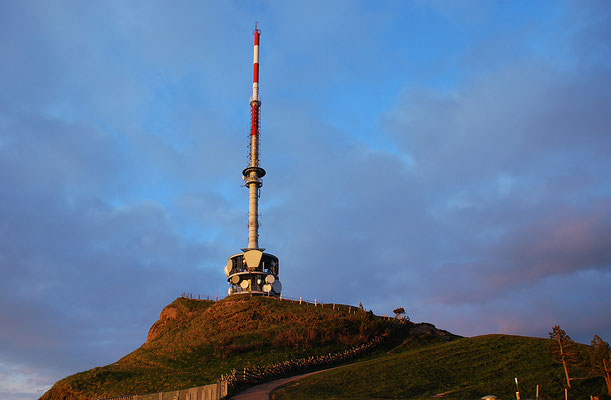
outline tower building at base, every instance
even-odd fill
[[[228,291],[228,295],[245,294],[262,294],[279,297],[281,293],[282,286],[278,277],[279,269],[278,257],[264,252],[265,249],[259,247],[258,241],[259,237],[258,203],[262,184],[262,178],[267,173],[260,165],[260,134],[259,130],[260,118],[259,81],[259,49],[260,31],[255,25],[254,36],[254,52],[252,98],[250,99],[251,123],[249,138],[249,164],[242,172],[245,185],[249,192],[248,245],[242,252],[229,257],[225,270],[230,287]]]

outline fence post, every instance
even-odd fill
[[[335,303],[333,303],[333,310],[335,310]]]
[[[315,297],[315,303],[314,301],[316,307],[317,305],[317,300]]]
[[[299,303],[301,306],[302,302],[302,297],[300,297],[299,299]]]

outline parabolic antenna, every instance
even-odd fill
[[[237,284],[239,282],[240,278],[238,275],[234,275],[231,279],[231,281],[233,284]]]
[[[249,283],[251,283],[247,280],[243,280],[240,284],[240,285],[242,289],[247,289],[249,287]]]
[[[279,280],[275,280],[272,285],[273,290],[277,293],[280,293],[282,290],[282,285],[280,281]]]
[[[229,286],[228,291],[228,295],[231,295],[233,291],[231,286],[230,288]]]
[[[232,268],[232,265],[231,260],[229,260],[224,269],[226,276],[229,276]]]
[[[275,278],[272,274],[266,276],[265,281],[270,284],[273,284],[275,280]]]
[[[267,293],[271,291],[272,287],[273,286],[269,284],[265,284],[263,287],[263,291]]]

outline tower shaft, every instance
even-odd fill
[[[245,173],[246,186],[249,188],[249,194],[248,249],[258,249],[258,231],[259,227],[258,214],[258,209],[259,189],[262,185],[261,178],[265,173],[263,169],[259,167],[259,138],[260,102],[258,96],[259,74],[259,47],[260,31],[255,28],[254,34],[253,74],[252,97],[250,101],[251,111],[250,152],[250,160],[247,177]]]
[[[258,188],[254,183],[249,186],[249,203],[248,240],[248,249],[259,249],[258,238],[258,229],[259,225],[258,218]],[[256,179],[252,177],[257,173],[253,172],[251,174],[251,179]]]

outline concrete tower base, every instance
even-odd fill
[[[278,279],[279,265],[278,258],[271,254],[262,252],[265,249],[244,249],[244,252],[229,257],[225,270],[230,286],[228,290],[228,295],[243,294],[258,294],[279,297],[282,289],[282,285]]]

